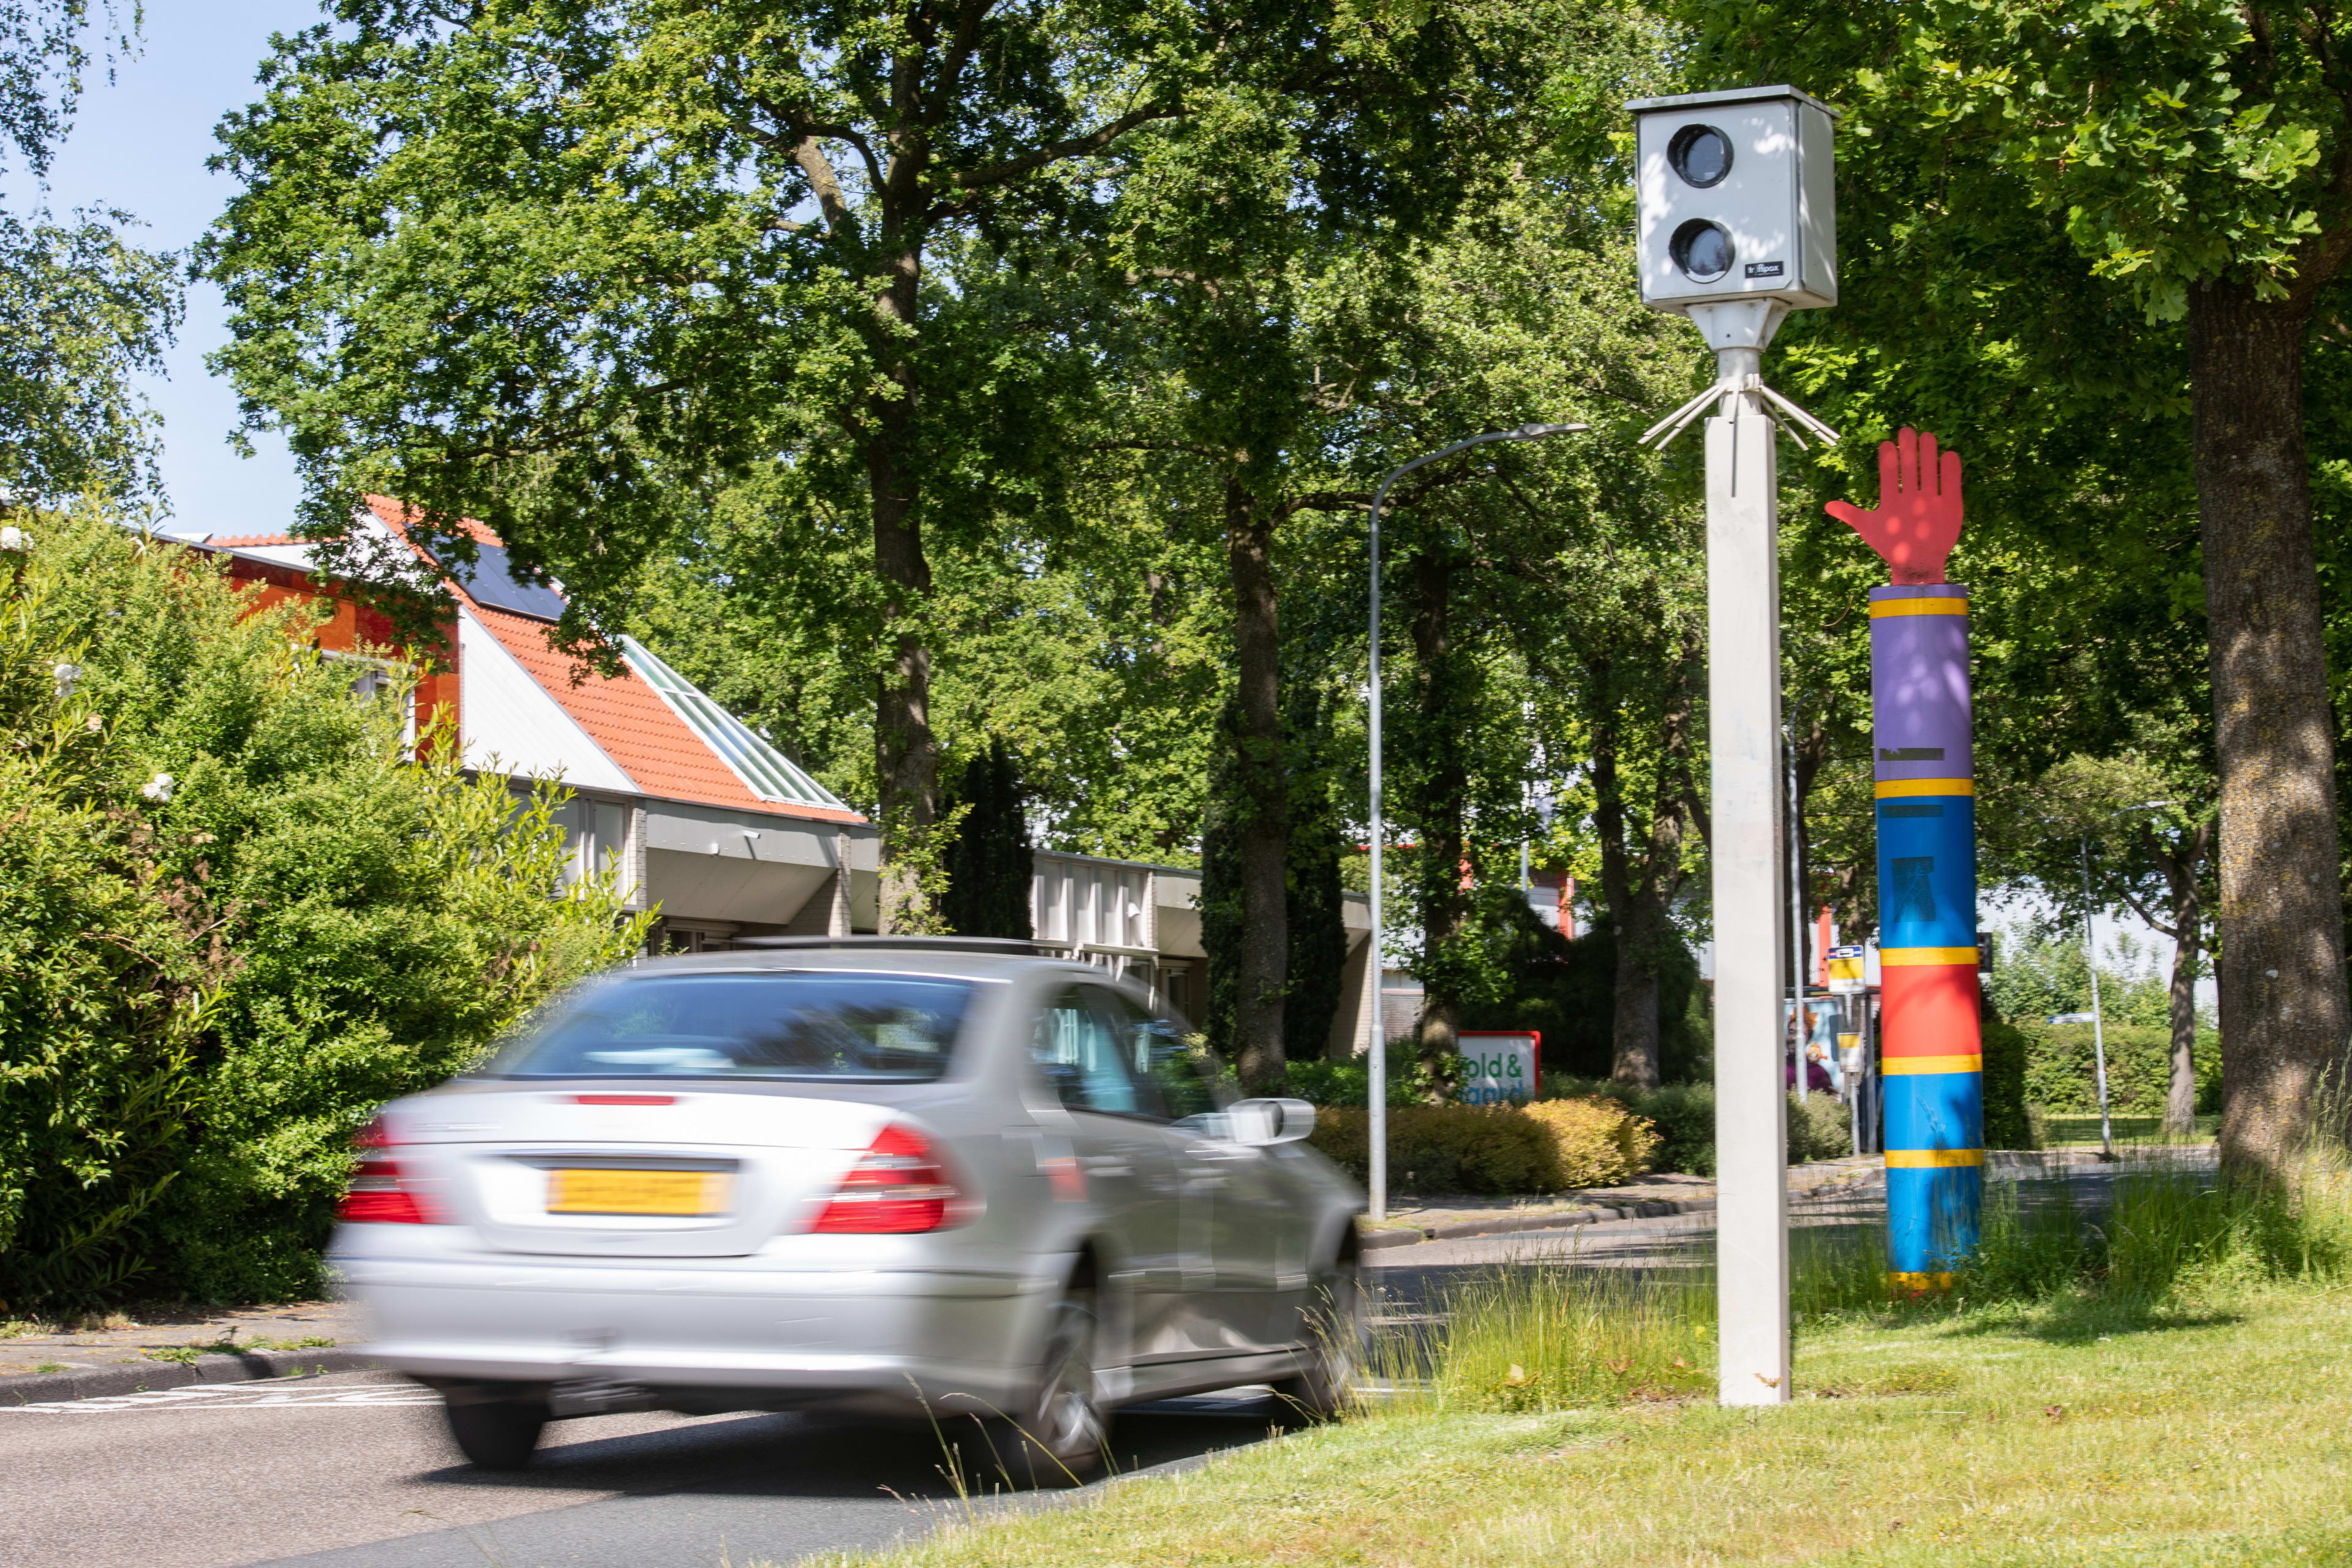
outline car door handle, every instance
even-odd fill
[[[1131,1175],[1133,1172],[1132,1165],[1115,1156],[1093,1156],[1081,1160],[1082,1168],[1089,1174],[1108,1177]]]

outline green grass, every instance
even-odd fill
[[[2352,1331],[2342,1298],[2274,1288],[2224,1311],[2184,1311],[2159,1321],[2105,1323],[2028,1310],[1877,1323],[1845,1319],[1807,1328],[1801,1342],[1797,1402],[1780,1411],[1722,1411],[1703,1399],[1515,1414],[1391,1412],[1275,1440],[1175,1477],[1118,1484],[1088,1506],[951,1530],[898,1555],[837,1560],[913,1568],[1216,1568],[1244,1564],[1446,1564],[1449,1568],[1779,1563],[1849,1565],[2290,1564],[2352,1562],[2352,1528],[2341,1503],[2352,1485]]]
[[[2160,1144],[2183,1142],[2202,1143],[2212,1142],[2218,1134],[2221,1118],[2218,1113],[2198,1115],[2194,1120],[2195,1132],[2188,1140],[2175,1139],[2164,1131],[2160,1115],[2111,1115],[2109,1121],[2116,1144]],[[2095,1114],[2036,1112],[2042,1143],[2049,1148],[2101,1148],[2100,1119]]]
[[[1915,1567],[2352,1563],[2352,1192],[2330,1172],[2311,1172],[2297,1194],[2222,1190],[2208,1176],[2150,1165],[2120,1180],[2112,1209],[2094,1218],[2062,1204],[1990,1207],[1981,1260],[1948,1296],[1910,1298],[1885,1288],[1881,1236],[1799,1231],[1796,1399],[1781,1410],[1719,1410],[1710,1397],[1713,1292],[1698,1270],[1659,1268],[1644,1279],[1519,1268],[1460,1286],[1421,1336],[1391,1342],[1376,1370],[1406,1388],[1339,1426],[1279,1437],[1178,1476],[1118,1483],[1083,1507],[955,1527],[901,1553],[828,1560],[908,1568],[1223,1568],[1239,1564],[1658,1565],[1782,1563]]]

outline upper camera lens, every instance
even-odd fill
[[[1668,151],[1669,163],[1676,174],[1690,185],[1704,188],[1715,185],[1727,176],[1733,163],[1732,144],[1727,135],[1712,126],[1693,123],[1679,130],[1671,140]]]
[[[1670,255],[1676,267],[1696,282],[1712,282],[1728,274],[1735,259],[1734,245],[1728,234],[1717,224],[1702,219],[1691,219],[1676,229],[1670,242]]]

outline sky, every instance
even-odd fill
[[[140,56],[116,62],[110,85],[102,69],[91,73],[73,131],[52,165],[47,200],[54,212],[100,205],[127,209],[149,226],[135,240],[151,248],[184,251],[206,229],[236,186],[232,178],[205,170],[219,118],[254,99],[254,76],[273,32],[299,30],[322,16],[315,0],[147,0]],[[184,533],[278,531],[289,523],[300,488],[290,456],[276,437],[257,438],[256,457],[241,459],[226,439],[239,419],[229,383],[206,373],[205,356],[227,341],[225,302],[210,284],[190,285],[187,320],[168,359],[168,376],[148,379],[142,390],[164,421],[161,467],[172,515],[169,531]]]

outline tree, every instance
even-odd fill
[[[0,510],[15,501],[49,501],[87,493],[134,498],[155,493],[154,416],[132,385],[136,375],[157,373],[183,311],[178,257],[140,250],[122,237],[137,220],[115,209],[77,211],[61,221],[37,206],[28,213],[0,211]],[[93,65],[86,36],[91,16],[83,0],[32,0],[0,12],[0,142],[37,182],[70,130],[85,72]],[[109,52],[131,50],[131,28],[108,42]]]
[[[2017,0],[1885,8],[1706,0],[1690,7],[1706,30],[1712,70],[1743,79],[1797,79],[1847,104],[1841,156],[1906,170],[1934,222],[1973,237],[2036,219],[2062,232],[2091,283],[2141,311],[2149,328],[2123,336],[2122,353],[2158,351],[2147,366],[2161,388],[2166,323],[2186,322],[2185,357],[2220,774],[2220,938],[2227,1097],[2222,1142],[2231,1164],[2273,1171],[2311,1126],[2318,1084],[2343,1063],[2347,1026],[2333,719],[2329,704],[2302,376],[2309,328],[2352,255],[2352,23],[2324,5],[2202,0],[2159,8]]]
[[[585,652],[625,613],[640,566],[727,482],[767,465],[782,469],[796,511],[863,536],[866,580],[834,612],[875,704],[873,793],[886,831],[885,930],[931,923],[920,881],[937,825],[940,752],[931,715],[935,543],[1045,500],[1063,465],[1044,388],[1020,373],[1057,342],[1052,324],[940,287],[935,261],[982,241],[1082,242],[1102,220],[1120,144],[1141,126],[1181,121],[1223,89],[1318,83],[1353,95],[1416,28],[1328,6],[1221,0],[1140,7],[1102,0],[895,0],[886,6],[498,0],[458,15],[383,0],[358,0],[327,26],[280,41],[259,104],[223,123],[221,164],[246,184],[204,247],[205,267],[230,296],[236,340],[216,362],[236,377],[252,427],[283,427],[307,475],[306,530],[342,568],[368,553],[350,524],[362,489],[395,493],[420,510],[420,534],[436,554],[472,559],[461,515],[488,521],[524,575],[559,575],[572,602],[561,636]]]
[[[1001,737],[992,737],[986,749],[967,760],[957,780],[947,815],[956,832],[947,857],[948,881],[940,912],[950,931],[967,935],[1028,940],[1034,935],[1031,897],[1034,871],[1026,801],[1015,757]]]

